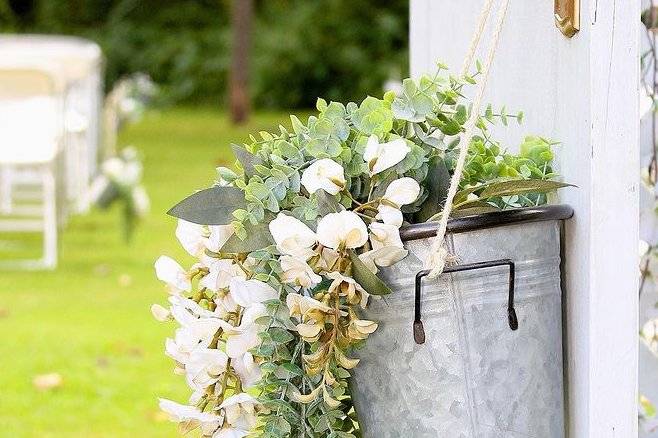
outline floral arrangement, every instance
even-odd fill
[[[138,152],[134,147],[129,146],[122,149],[118,155],[104,161],[101,166],[101,173],[92,183],[90,190],[90,196],[94,205],[104,210],[117,202],[122,203],[124,237],[128,242],[132,237],[137,220],[148,213],[150,206],[149,196],[141,183],[143,168]]]
[[[188,197],[169,211],[179,220],[175,235],[194,260],[186,269],[170,258],[162,255],[155,263],[156,276],[168,285],[170,306],[153,305],[152,312],[159,321],[175,320],[179,325],[173,338],[166,340],[166,354],[176,361],[175,373],[183,375],[193,392],[187,405],[161,399],[160,406],[185,432],[199,427],[203,436],[218,438],[253,436],[350,438],[361,435],[350,395],[350,371],[359,364],[357,349],[377,330],[378,322],[360,318],[361,311],[370,301],[392,292],[376,273],[402,260],[407,254],[398,230],[405,224],[439,218],[456,158],[456,143],[470,112],[464,88],[475,83],[479,72],[460,78],[445,75],[441,64],[436,75],[404,80],[402,91],[386,93],[382,99],[367,97],[361,104],[317,101],[317,112],[304,123],[292,115],[292,130],[280,125],[277,133],[261,132],[243,146],[233,145],[237,171],[219,167],[217,184]],[[526,137],[518,155],[507,153],[488,131],[491,124],[522,120],[522,113],[508,115],[504,107],[495,112],[490,105],[478,120],[479,134],[472,139],[467,163],[453,209],[459,215],[546,203],[548,193],[566,185],[553,180],[551,141],[538,137]]]
[[[148,104],[158,93],[158,88],[147,73],[136,73],[121,79],[116,83],[111,92],[111,98],[116,101],[119,123],[132,122],[139,120]]]

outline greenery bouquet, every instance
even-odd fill
[[[359,437],[358,415],[353,409],[349,387],[350,372],[359,362],[354,353],[377,328],[377,322],[360,318],[361,308],[393,291],[376,276],[378,271],[401,261],[407,254],[399,233],[399,227],[440,217],[457,154],[456,144],[471,110],[464,90],[476,82],[479,70],[471,76],[451,77],[440,64],[437,75],[405,80],[400,93],[386,93],[382,99],[368,97],[359,104],[317,101],[317,113],[304,122],[292,115],[290,129],[280,125],[278,132],[261,132],[243,146],[234,145],[236,169],[219,168],[217,184],[183,200],[169,212],[180,219],[175,234],[193,259],[185,268],[169,257],[161,256],[154,265],[158,278],[165,282],[170,293],[168,306],[154,305],[151,311],[159,321],[175,320],[178,326],[173,337],[166,340],[166,354],[176,362],[176,373],[184,376],[193,393],[186,405],[162,399],[159,405],[185,432],[199,427],[203,436],[218,438],[254,436],[273,437]],[[491,136],[490,125],[523,119],[521,113],[509,115],[504,107],[495,112],[490,105],[477,121],[478,134],[472,138],[461,183],[453,204],[454,216],[546,203],[548,193],[567,184],[554,181],[552,143],[540,137],[526,137],[518,154],[510,154]]]

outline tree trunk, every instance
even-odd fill
[[[249,66],[249,59],[251,40],[251,31],[253,8],[253,0],[233,0],[232,11],[232,30],[233,34],[232,55],[232,62],[230,74],[229,86],[230,106],[231,118],[234,123],[243,123],[248,119],[250,107],[250,102],[248,86]]]

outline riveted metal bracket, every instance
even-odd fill
[[[513,261],[509,259],[503,259],[491,261],[474,263],[445,267],[442,273],[450,273],[504,266],[509,266],[508,299],[507,314],[509,327],[513,331],[518,329],[518,320],[514,305],[515,277],[515,265]],[[425,276],[429,275],[430,270],[422,270],[417,273],[415,279],[415,302],[413,330],[414,339],[417,344],[423,344],[425,341],[425,333],[422,321],[422,312],[421,308],[422,294],[422,281]]]
[[[558,29],[566,36],[570,38],[577,32],[580,30],[580,0],[554,0],[554,11],[555,23]]]

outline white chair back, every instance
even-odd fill
[[[37,163],[51,160],[58,152],[59,140],[62,134],[64,110],[63,103],[63,89],[56,73],[45,68],[31,67],[12,67],[0,65],[0,163]]]
[[[38,96],[47,96],[55,93],[55,83],[51,75],[44,71],[34,69],[20,68],[7,68],[0,67],[0,100],[28,98]]]

